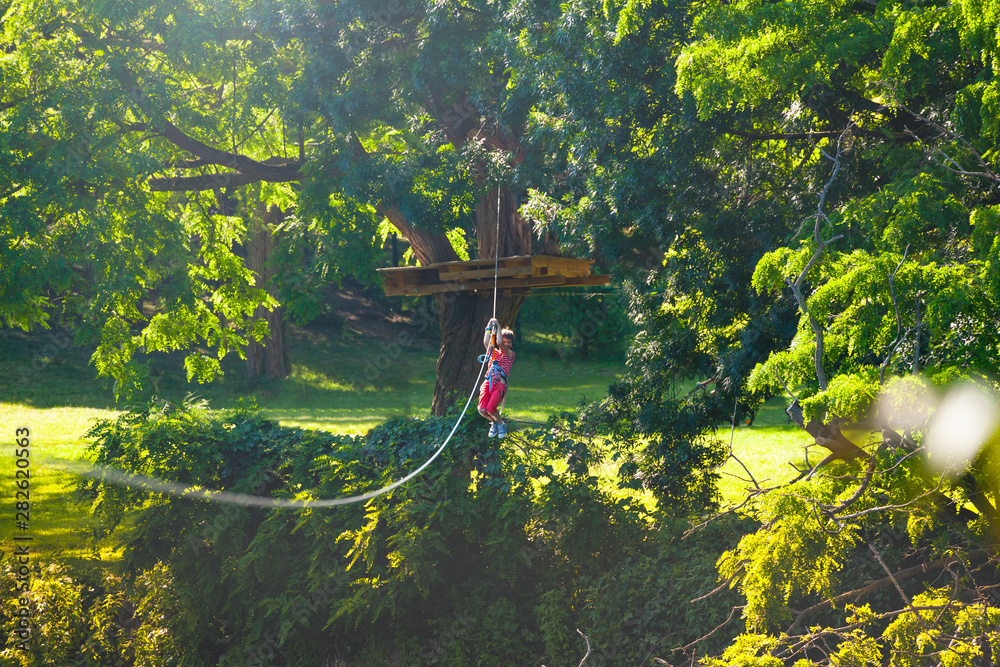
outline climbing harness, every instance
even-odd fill
[[[498,362],[493,353],[497,349],[494,345],[489,353],[482,354],[478,358],[479,363],[484,363],[488,358],[490,363],[487,373],[488,391],[492,392],[494,380],[501,380],[506,386],[508,383],[508,374]],[[495,334],[496,324],[492,322],[487,331],[493,330],[494,340],[495,342]]]

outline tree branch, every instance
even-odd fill
[[[832,174],[820,194],[813,232],[813,236],[817,249],[794,281],[786,276],[786,282],[790,287],[802,313],[806,318],[816,338],[814,362],[818,382],[821,391],[826,391],[827,381],[823,363],[824,343],[824,330],[809,311],[802,288],[808,274],[828,245],[840,239],[842,234],[825,241],[821,237],[822,222],[829,220],[824,211],[825,201],[842,165],[843,141],[851,132],[854,126],[852,121],[838,137],[836,155],[832,157],[823,150],[823,154],[834,162]]]
[[[801,626],[802,620],[822,610],[834,607],[839,603],[849,600],[855,600],[887,586],[892,585],[894,579],[897,582],[908,579],[933,570],[941,569],[954,564],[963,562],[960,556],[956,555],[944,558],[928,563],[924,563],[898,571],[882,579],[868,582],[862,588],[846,592],[801,611],[791,625],[784,632],[790,635]],[[985,548],[969,552],[966,556],[971,558],[983,555],[992,555],[994,550]]]
[[[583,634],[578,628],[577,631],[579,635],[585,639],[587,649],[585,654],[583,658],[579,664],[579,667],[583,667],[585,663],[591,652],[591,648],[588,636]]]
[[[240,172],[225,172],[221,173],[189,177],[174,177],[152,178],[148,181],[151,191],[174,191],[178,192],[211,190],[219,188],[234,188],[258,182],[263,179]],[[285,182],[298,180],[298,178],[287,178],[282,181],[274,180],[269,182]]]
[[[902,106],[905,112],[922,123],[937,130],[942,135],[947,136],[963,145],[970,153],[983,171],[974,172],[966,170],[956,160],[945,153],[939,148],[927,153],[928,159],[951,172],[962,176],[972,176],[989,180],[995,183],[1000,183],[1000,176],[994,171],[992,166],[972,145],[967,139],[960,134],[924,117]],[[904,131],[920,144],[925,142],[907,127]],[[934,153],[938,153],[944,158],[944,162],[937,159]]]
[[[142,112],[149,119],[146,125],[179,148],[195,156],[197,166],[216,165],[227,167],[239,173],[225,175],[221,183],[214,175],[202,177],[160,178],[150,180],[151,189],[157,190],[208,189],[219,187],[242,185],[260,181],[275,182],[287,182],[302,179],[301,163],[274,156],[263,162],[238,154],[214,148],[188,135],[166,119],[157,119],[156,109],[140,87],[134,75],[126,68],[119,68],[116,73],[120,82]]]
[[[879,385],[884,384],[884,373],[894,354],[897,347],[901,344],[905,337],[902,327],[897,298],[895,293],[894,284],[895,278],[905,261],[910,245],[908,244],[904,250],[903,256],[896,268],[890,276],[888,283],[897,325],[897,334],[895,340],[891,343],[884,359],[879,368]]]

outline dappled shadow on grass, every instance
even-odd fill
[[[32,335],[16,330],[0,329],[0,403],[15,403],[40,408],[68,406],[107,409],[113,405],[114,400],[110,382],[96,378],[96,370],[90,364],[91,351],[71,345],[71,335],[62,331],[50,331]]]
[[[435,355],[433,351],[404,349],[382,341],[356,338],[348,340],[294,329],[291,353],[294,374],[285,380],[247,380],[243,361],[232,354],[220,362],[225,375],[219,380],[205,385],[187,382],[182,353],[152,354],[143,359],[148,369],[148,377],[137,400],[141,402],[154,395],[173,402],[183,401],[189,394],[197,395],[216,407],[229,405],[242,398],[257,396],[263,401],[301,402],[306,395],[309,401],[324,402],[336,401],[354,392],[405,388],[413,386],[433,387]],[[68,332],[45,332],[32,334],[0,328],[0,403],[19,404],[42,409],[65,406],[110,409],[117,407],[112,380],[99,378],[90,360],[93,350],[71,345],[72,337]]]

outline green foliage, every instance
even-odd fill
[[[825,525],[819,525],[811,510],[812,503],[830,500],[821,496],[769,498],[759,510],[767,527],[742,538],[737,549],[723,554],[719,561],[719,576],[738,583],[746,601],[744,616],[748,630],[761,632],[792,619],[789,607],[793,600],[799,600],[810,595],[829,597],[840,583],[838,574],[848,553],[858,540],[856,530],[827,531]]]
[[[231,170],[237,162],[296,165],[289,156],[317,144],[312,123],[291,97],[303,56],[301,46],[276,39],[261,25],[261,10],[239,3],[155,7],[143,2],[107,7],[69,1],[48,3],[15,2],[6,8],[0,38],[5,57],[0,72],[0,141],[4,155],[0,167],[9,186],[0,190],[0,323],[25,329],[57,323],[77,329],[78,342],[96,346],[93,362],[100,375],[114,378],[117,398],[151,394],[152,387],[141,365],[146,354],[183,350],[189,379],[206,382],[221,374],[220,360],[230,354],[241,355],[251,339],[263,340],[268,328],[256,315],[286,302],[289,314],[303,322],[316,314],[319,288],[349,272],[369,281],[372,277],[374,212],[366,202],[330,198],[329,185],[294,188],[288,181],[229,185],[244,176]],[[273,236],[269,281],[263,268],[249,269],[258,225],[268,207],[299,216],[267,229]],[[194,146],[215,154],[191,161]],[[187,178],[173,179],[179,169]]]
[[[616,294],[588,294],[584,292],[574,292],[551,295],[539,291],[530,295],[520,313],[517,327],[523,343],[520,347],[535,355],[557,356],[561,360],[578,358],[596,361],[623,361],[629,341],[634,334],[634,327],[629,320],[620,296]]]
[[[674,650],[700,638],[726,621],[731,605],[736,603],[736,595],[729,590],[704,598],[715,586],[714,560],[721,549],[733,544],[740,533],[752,527],[752,521],[723,520],[702,531],[682,537],[686,522],[667,522],[660,524],[643,549],[631,555],[591,580],[579,597],[587,602],[580,623],[590,637],[596,652],[592,657],[596,664],[643,664],[652,656],[671,656]],[[704,649],[719,651],[728,643],[731,634],[723,632],[709,640]]]
[[[771,655],[772,651],[778,646],[779,642],[777,638],[759,634],[743,634],[736,638],[732,645],[725,650],[721,659],[710,658],[704,663],[710,667],[726,667],[730,666],[743,667],[782,667],[783,663],[780,659]]]
[[[408,661],[434,661],[446,664],[505,664],[580,656],[582,647],[572,630],[590,617],[591,601],[599,599],[600,616],[614,616],[613,606],[624,604],[605,575],[622,563],[622,576],[648,580],[652,572],[665,569],[677,580],[642,617],[622,627],[662,627],[706,581],[689,569],[695,554],[704,574],[712,569],[711,542],[647,549],[648,535],[640,505],[611,497],[588,471],[599,460],[592,444],[574,437],[563,422],[552,422],[546,429],[509,435],[521,444],[513,450],[485,449],[480,428],[462,426],[435,465],[408,485],[358,506],[290,511],[221,506],[95,482],[84,485],[109,536],[121,535],[128,577],[156,577],[165,590],[142,603],[156,611],[144,637],[168,630],[180,664],[314,663],[335,652],[361,660],[380,651],[397,651]],[[211,488],[285,497],[330,498],[365,492],[389,482],[423,461],[451,429],[451,419],[395,419],[359,438],[279,428],[248,409],[214,414],[196,405],[154,407],[97,425],[92,433],[99,462],[133,472]],[[608,656],[636,651],[617,630],[609,636]],[[673,570],[678,548],[689,553],[683,570]],[[568,461],[564,471],[551,464],[553,460]]]
[[[717,468],[725,457],[720,440],[705,435],[705,431],[724,417],[716,400],[703,394],[679,398],[670,394],[669,386],[656,385],[648,379],[641,383],[631,379],[624,379],[610,385],[606,399],[591,407],[585,419],[589,426],[610,435],[617,449],[614,459],[618,466],[619,483],[626,487],[652,490],[661,510],[684,513],[696,512],[716,505]]]
[[[997,576],[996,563],[988,560],[971,577],[953,572],[946,587],[935,585],[942,557],[956,563],[982,558],[980,526],[956,515],[952,502],[966,502],[961,489],[942,489],[938,481],[924,477],[921,463],[910,452],[878,449],[867,473],[844,465],[826,474],[764,495],[753,503],[752,511],[764,524],[755,532],[743,536],[737,547],[719,559],[719,576],[739,589],[745,601],[744,615],[746,631],[717,658],[705,664],[789,664],[796,659],[810,665],[930,665],[946,659],[951,664],[974,665],[991,651],[996,641],[992,627],[986,629],[998,610],[992,602],[983,603],[981,586],[992,586]]]
[[[120,579],[92,568],[74,571],[62,565],[33,566],[28,578],[31,582],[31,590],[23,591],[20,584],[26,577],[16,577],[18,568],[11,559],[0,573],[5,591],[21,591],[6,600],[0,616],[4,623],[3,637],[5,642],[0,658],[4,665],[72,665],[82,667],[122,667],[133,664],[149,664],[148,638],[128,631],[126,622],[134,614],[129,595]],[[19,647],[21,640],[13,632],[15,609],[26,607],[22,600],[26,600],[31,635],[24,639],[25,651]],[[152,591],[144,578],[136,583],[136,596],[148,595]],[[169,650],[169,642],[161,641],[161,648]],[[129,659],[130,654],[138,658],[134,663]]]
[[[912,600],[916,613],[903,615],[888,626],[882,635],[885,640],[897,653],[896,663],[901,667],[915,667],[932,664],[940,652],[940,636],[949,636],[948,647],[940,656],[940,664],[955,667],[972,664],[988,655],[996,655],[995,651],[1000,647],[1000,632],[997,624],[1000,619],[1000,609],[986,604],[955,603],[952,599],[952,589],[940,588],[916,595]]]

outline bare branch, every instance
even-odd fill
[[[745,563],[741,563],[735,572],[717,587],[711,591],[690,601],[692,604],[708,598],[727,587],[745,570]]]
[[[746,605],[733,607],[728,618],[725,621],[705,635],[697,639],[682,647],[675,648],[674,651],[678,651],[685,652],[689,649],[697,645],[710,637],[727,625],[733,618],[737,611],[743,610]]]
[[[737,457],[735,455],[733,451],[733,445],[736,423],[736,417],[738,406],[738,396],[734,401],[734,409],[731,421],[731,434],[728,452],[727,461],[731,458],[737,462],[742,467],[749,477],[750,481],[754,484],[755,489],[760,490],[760,485],[744,463]]]
[[[897,326],[897,334],[895,340],[891,343],[884,359],[879,368],[879,384],[883,385],[885,369],[890,362],[897,348],[905,338],[905,334],[902,329],[901,319],[897,300],[894,287],[894,281],[896,276],[903,265],[906,259],[910,245],[908,244],[904,250],[903,256],[896,268],[889,278],[889,289],[894,309]]]
[[[948,155],[939,147],[935,148],[926,154],[928,159],[951,172],[960,175],[981,178],[1000,184],[1000,176],[994,170],[992,166],[972,145],[966,138],[959,133],[903,107],[900,107],[914,118],[938,131],[940,136],[945,136],[961,144],[971,155],[982,171],[970,171],[961,166],[955,159]],[[910,128],[905,128],[905,132],[918,143],[925,144]],[[934,153],[940,154],[944,161],[939,160]]]
[[[876,468],[877,459],[874,456],[869,459],[869,467],[862,482],[851,496],[843,501],[841,504],[829,510],[824,509],[829,515],[835,515],[844,510],[858,500],[862,496],[869,486]]]
[[[814,226],[813,237],[816,244],[816,250],[796,279],[786,278],[786,282],[791,289],[802,314],[806,317],[816,339],[814,361],[818,383],[822,392],[827,389],[827,380],[823,364],[824,342],[824,330],[809,311],[802,289],[808,273],[816,263],[828,245],[840,239],[842,234],[825,241],[821,237],[822,222],[829,220],[824,211],[826,198],[838,174],[842,164],[843,142],[853,129],[855,123],[851,122],[838,138],[836,155],[832,156],[820,149],[826,157],[835,163],[830,177],[820,194]]]
[[[586,653],[583,658],[579,664],[579,667],[583,667],[585,663],[591,652],[591,648],[588,636],[583,634],[578,628],[577,631],[579,635],[585,639],[587,649]]]
[[[866,543],[868,547],[880,565],[886,573],[899,594],[908,607],[913,608],[912,602],[903,590],[895,576],[889,569],[882,558],[880,554],[871,543]],[[919,618],[923,624],[923,619],[917,614],[918,620]]]

